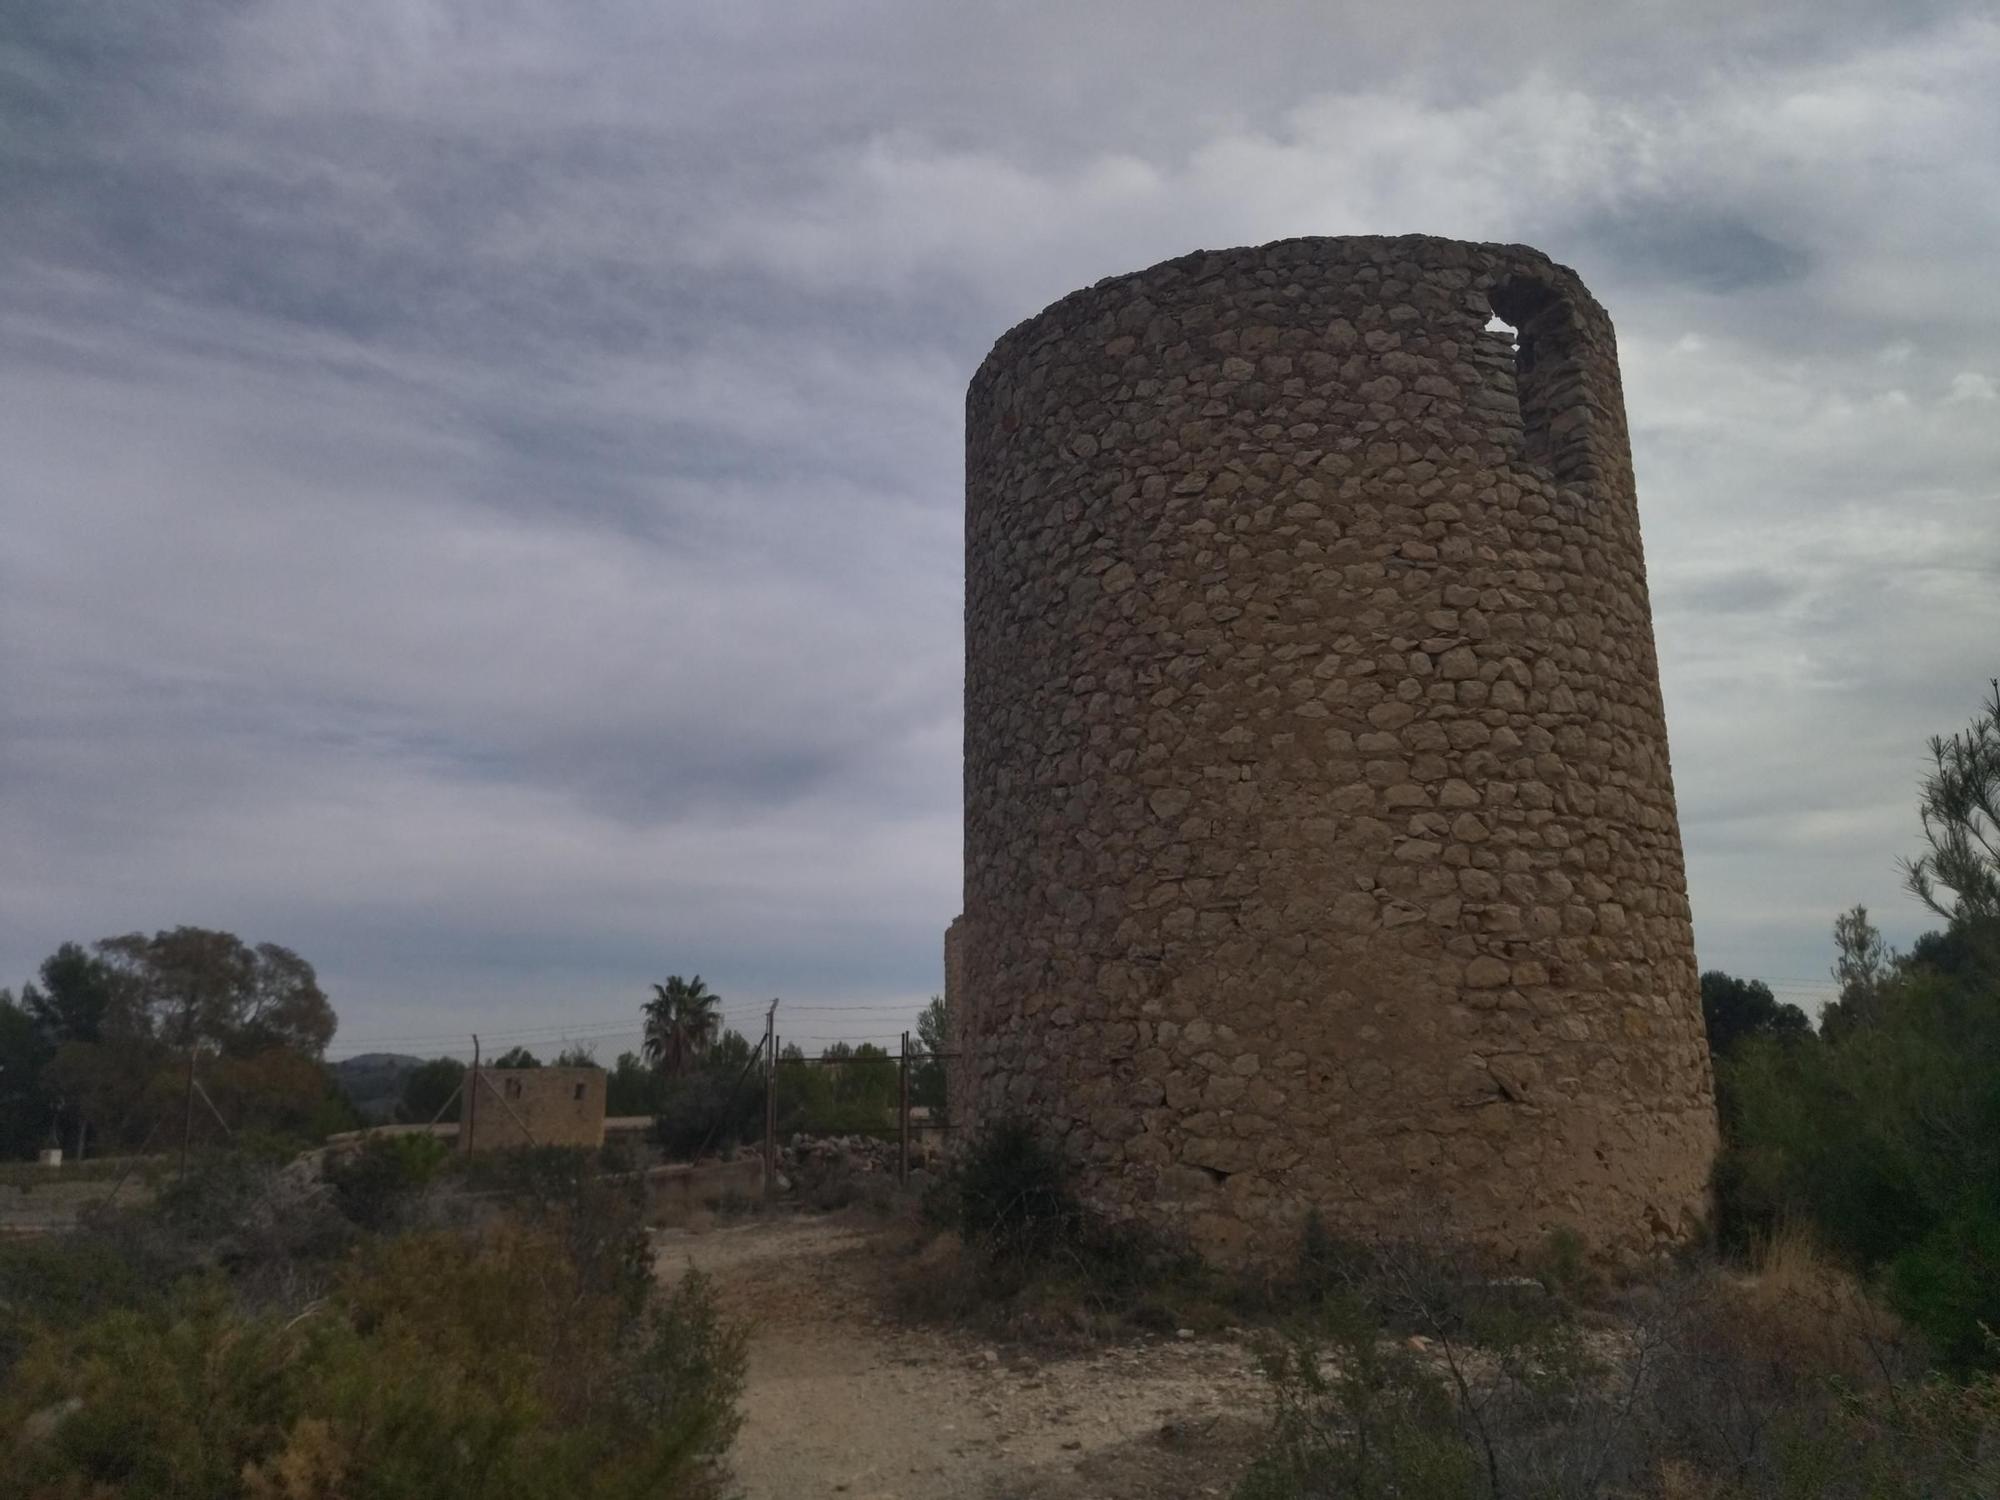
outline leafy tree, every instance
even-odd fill
[[[642,1051],[646,1058],[670,1078],[686,1073],[712,1043],[720,1027],[720,997],[709,991],[698,974],[688,981],[676,975],[653,987],[655,997],[643,1006],[645,1029]]]
[[[1813,1036],[1812,1023],[1799,1006],[1778,1002],[1767,985],[1760,980],[1743,980],[1716,969],[1700,974],[1700,993],[1703,1015],[1711,1053],[1718,1057],[1728,1054],[1744,1038],[1755,1035],[1798,1038]]]
[[[533,1053],[524,1046],[517,1045],[493,1060],[488,1066],[498,1069],[524,1069],[541,1067],[542,1063]]]
[[[55,1045],[70,1042],[101,1042],[107,1028],[129,1023],[129,1018],[119,1016],[119,977],[106,961],[73,942],[65,942],[39,968],[40,988],[32,983],[24,987],[22,1004],[44,1035]]]
[[[54,1117],[54,1105],[46,1090],[44,1074],[55,1050],[33,1015],[8,992],[0,990],[0,1155],[12,1157],[30,1154],[48,1139]]]
[[[236,1136],[249,1132],[302,1146],[323,1140],[328,1135],[359,1127],[361,1120],[330,1069],[316,1059],[285,1047],[270,1047],[249,1055],[225,1053],[203,1065],[201,1072],[202,1085],[214,1115],[205,1108],[198,1110],[197,1125],[203,1127],[217,1116]]]
[[[87,1139],[109,1147],[142,1147],[186,1108],[185,1068],[190,1050],[205,1059],[203,1088],[224,1119],[223,1094],[238,1111],[240,1124],[295,1133],[334,1127],[348,1117],[329,1093],[328,1076],[318,1062],[337,1022],[310,964],[288,949],[270,943],[252,947],[231,933],[185,926],[148,935],[137,933],[101,940],[89,948],[66,942],[40,966],[39,983],[25,987],[20,1007],[40,1039],[32,1059],[41,1110],[57,1116],[79,1156]],[[9,1040],[18,1068],[28,1067],[23,1038]],[[17,1099],[17,1078],[0,1082],[0,1094]],[[204,1105],[197,1129],[212,1128]]]
[[[946,1106],[946,1065],[941,1056],[949,1050],[949,1015],[943,995],[933,995],[918,1017],[916,1026],[917,1040],[924,1057],[913,1066],[911,1084],[912,1103],[941,1115]]]
[[[704,1150],[720,1150],[760,1136],[765,1098],[760,1075],[750,1066],[759,1049],[735,1030],[728,1030],[708,1049],[695,1067],[680,1076],[655,1075],[659,1092],[653,1139],[669,1156],[686,1157]]]
[[[818,1059],[808,1059],[797,1047],[789,1045],[782,1051],[777,1080],[778,1127],[782,1134],[859,1134],[884,1132],[893,1125],[899,1090],[898,1061],[877,1045],[838,1042],[828,1045]]]
[[[1831,972],[1841,988],[1838,998],[1826,1006],[1821,1017],[1821,1033],[1831,1036],[1873,1022],[1879,1015],[1883,994],[1898,970],[1898,957],[1869,919],[1866,908],[1858,904],[1836,918],[1833,929],[1837,956]]]
[[[1920,782],[1919,814],[1928,852],[1904,864],[1908,889],[1934,911],[1952,923],[1963,924],[1987,940],[2000,930],[2000,678],[1991,683],[1991,696],[1967,728],[1949,737],[1933,737],[1929,745],[1934,767]]]
[[[439,1057],[426,1062],[413,1069],[405,1076],[401,1094],[396,1107],[396,1118],[403,1123],[429,1123],[449,1104],[462,1085],[466,1070],[465,1064],[452,1057]]]
[[[657,1114],[660,1106],[663,1081],[658,1073],[644,1062],[637,1053],[627,1051],[619,1055],[607,1078],[607,1114],[614,1117]]]
[[[96,946],[122,1002],[131,1004],[139,1028],[176,1048],[210,1047],[243,1055],[281,1046],[318,1058],[335,1032],[336,1018],[310,964],[290,950],[269,942],[252,948],[232,933],[184,926],[146,936],[136,933],[101,941]]]

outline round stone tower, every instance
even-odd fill
[[[1625,1257],[1686,1235],[1703,1215],[1716,1123],[1612,325],[1575,274],[1532,249],[1414,237],[1309,238],[1187,256],[1071,294],[1000,338],[967,396],[965,911],[946,939],[957,1125],[1025,1115],[1062,1142],[1097,1207],[1181,1230],[1224,1260],[1283,1256],[1313,1208],[1337,1235],[1439,1233],[1515,1253],[1566,1226],[1602,1255]]]

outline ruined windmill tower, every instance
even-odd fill
[[[967,396],[965,902],[945,954],[958,1043],[952,1106],[961,1125],[1022,1114],[1061,1141],[1098,1207],[1186,1229],[1210,1253],[1241,1260],[1288,1253],[1310,1208],[1340,1234],[1398,1234],[1418,1225],[1514,1252],[1566,1225],[1604,1255],[1630,1255],[1685,1234],[1703,1213],[1716,1127],[1618,367],[1610,321],[1573,272],[1526,247],[1356,236],[1193,254],[1071,294],[1000,338]]]

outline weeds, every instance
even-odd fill
[[[1357,1251],[1309,1226],[1296,1280],[1317,1297],[1262,1357],[1274,1404],[1271,1438],[1239,1489],[1240,1498],[1436,1496],[1441,1500],[1642,1500],[1964,1500],[2000,1493],[2000,1389],[1990,1379],[1961,1387],[1922,1374],[1922,1358],[1899,1323],[1796,1233],[1777,1237],[1760,1250],[1756,1275],[1733,1275],[1716,1268],[1675,1272],[1620,1294],[1608,1328],[1586,1329],[1576,1314],[1578,1257],[1559,1241],[1544,1248],[1537,1279],[1498,1275],[1478,1257],[1420,1241]]]
[[[1006,1121],[989,1128],[957,1163],[928,1182],[921,1199],[922,1218],[937,1232],[922,1250],[923,1274],[905,1279],[902,1305],[916,1315],[974,1325],[990,1332],[1059,1343],[1095,1335],[1172,1332],[1182,1327],[1214,1328],[1226,1319],[1220,1286],[1193,1250],[1132,1224],[1114,1223],[1090,1211],[1073,1195],[1062,1159],[1024,1121]]]
[[[712,1457],[730,1442],[744,1369],[744,1336],[721,1320],[708,1284],[695,1275],[659,1295],[634,1184],[605,1180],[584,1153],[554,1154],[485,1168],[485,1228],[382,1231],[438,1216],[413,1210],[441,1188],[443,1162],[397,1141],[364,1153],[323,1184],[311,1172],[241,1161],[209,1163],[151,1210],[110,1214],[66,1242],[0,1249],[0,1435],[24,1434],[8,1475],[25,1495],[213,1496],[261,1500],[383,1500],[558,1494],[704,1497],[718,1492]]]

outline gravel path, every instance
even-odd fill
[[[1247,1347],[1236,1341],[1170,1338],[1105,1348],[1078,1357],[1047,1357],[980,1342],[952,1331],[914,1326],[883,1308],[889,1276],[921,1273],[921,1263],[896,1252],[897,1230],[865,1219],[802,1216],[767,1219],[704,1231],[670,1230],[658,1236],[660,1272],[670,1277],[691,1264],[714,1277],[724,1306],[753,1329],[744,1423],[730,1459],[745,1500],[798,1500],[829,1495],[861,1500],[1007,1500],[1048,1497],[1064,1500],[1227,1496],[1262,1423],[1262,1388]]]

